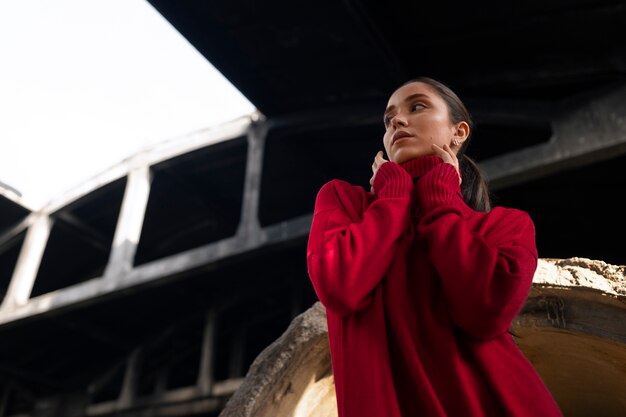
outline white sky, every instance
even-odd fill
[[[21,192],[24,202],[34,208],[135,153],[145,146],[219,124],[253,112],[255,107],[240,93],[145,0],[0,0],[0,180]]]

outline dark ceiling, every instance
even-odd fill
[[[264,114],[269,117],[367,103],[382,107],[391,91],[402,82],[419,75],[431,76],[447,83],[464,99],[486,99],[541,103],[549,102],[599,87],[611,86],[625,80],[626,56],[622,33],[626,16],[626,2],[613,0],[549,0],[427,1],[320,0],[313,2],[231,0],[227,1],[179,0],[148,0],[156,9]]]

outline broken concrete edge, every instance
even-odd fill
[[[585,288],[602,292],[607,295],[611,295],[621,299],[626,298],[626,266],[609,264],[603,261],[581,257],[561,258],[539,258],[538,265],[533,281],[533,286],[572,288]]]
[[[283,334],[259,354],[250,367],[243,383],[227,402],[219,417],[247,417],[256,415],[260,403],[259,399],[272,394],[278,382],[287,377],[299,354],[319,342],[320,337],[327,338],[326,309],[318,300],[310,308],[294,318]],[[611,265],[602,261],[579,257],[561,259],[555,258],[540,258],[533,282],[535,288],[549,287],[556,288],[585,289],[622,299],[626,298],[626,266]]]
[[[626,347],[626,325],[622,319],[626,313],[626,267],[587,258],[575,257],[574,258],[556,259],[552,258],[540,259],[531,291],[521,311],[512,323],[513,333],[522,338],[532,334],[538,338],[537,332],[564,333],[577,337],[594,337],[599,341],[617,343]],[[522,344],[523,340],[515,339]]]
[[[296,356],[319,342],[320,337],[327,338],[327,324],[325,307],[318,300],[308,309],[294,318],[283,334],[260,353],[252,363],[242,384],[227,402],[219,417],[247,417],[256,415],[256,407],[259,403],[258,399],[270,394],[278,381],[288,374]]]

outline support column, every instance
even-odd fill
[[[244,240],[250,244],[257,243],[261,237],[258,213],[262,172],[262,167],[267,129],[267,123],[263,122],[257,122],[250,125],[247,137],[248,143],[245,182],[240,224],[237,233],[238,236],[244,236]]]
[[[45,249],[52,226],[53,221],[46,213],[36,213],[34,222],[28,230],[18,258],[12,278],[5,297],[2,304],[2,309],[10,309],[24,305],[28,302],[39,268]]]
[[[214,357],[216,313],[216,308],[210,308],[206,315],[206,319],[202,344],[201,358],[197,384],[202,395],[207,395],[211,394],[214,377],[213,361]]]
[[[133,403],[135,399],[137,390],[137,383],[142,353],[141,348],[136,348],[129,356],[124,377],[122,388],[117,402],[118,404],[118,409],[122,409],[129,408]]]
[[[148,202],[152,177],[149,166],[144,165],[132,169],[128,175],[128,179],[113,241],[111,252],[104,276],[108,279],[114,279],[127,273],[133,268],[134,258],[141,233],[145,214],[146,207]]]

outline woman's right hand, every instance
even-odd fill
[[[370,191],[374,193],[376,192],[373,187],[374,180],[377,172],[380,167],[383,164],[390,161],[385,160],[383,156],[384,155],[382,151],[379,151],[375,156],[374,161],[372,165],[372,168],[373,174],[369,182],[371,187]]]

